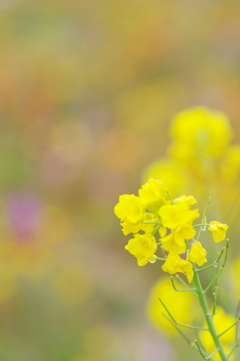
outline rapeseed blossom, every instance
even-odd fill
[[[185,260],[181,259],[179,255],[173,251],[170,251],[168,255],[166,262],[162,265],[162,270],[172,275],[177,273],[178,272],[182,273],[186,276],[189,283],[193,282],[192,281],[193,275],[193,267],[191,263],[187,260]]]
[[[142,187],[139,191],[139,197],[142,202],[149,211],[153,210],[153,212],[158,209],[162,204],[166,203],[167,194],[166,196],[166,194],[167,188],[163,182],[156,179],[150,178],[147,183],[142,186]]]
[[[203,247],[201,243],[197,241],[192,244],[191,249],[188,255],[188,259],[192,262],[195,262],[198,266],[202,266],[205,262],[207,262],[206,256],[207,252]]]
[[[190,206],[186,203],[180,202],[182,203],[174,204],[167,204],[160,208],[159,213],[160,216],[162,221],[163,226],[167,228],[173,229],[179,226],[183,226],[187,224],[191,224],[199,215],[198,210],[190,210]]]
[[[125,247],[125,249],[129,251],[130,254],[134,255],[137,259],[138,264],[139,266],[143,266],[149,262],[155,262],[156,258],[154,256],[155,251],[156,253],[157,247],[155,237],[151,235],[147,234],[142,235],[140,234],[136,234],[135,233],[134,238],[130,239],[128,243]]]
[[[216,243],[223,241],[226,237],[226,233],[229,227],[225,224],[219,223],[221,222],[214,221],[210,222],[210,227],[207,229],[212,232],[213,238]]]
[[[216,298],[220,297],[223,304],[222,292],[218,292],[218,279],[225,268],[228,252],[229,240],[225,238],[229,225],[216,221],[208,221],[207,216],[209,201],[206,206],[201,220],[197,221],[200,214],[196,206],[197,200],[191,195],[179,191],[189,189],[193,179],[200,197],[206,197],[206,190],[211,189],[218,195],[218,207],[220,208],[223,200],[229,200],[228,194],[220,191],[223,178],[226,185],[230,185],[237,180],[240,173],[240,146],[230,144],[232,137],[232,132],[229,121],[223,113],[210,110],[201,106],[187,110],[176,115],[173,121],[171,129],[172,143],[169,150],[169,157],[154,163],[145,171],[145,175],[151,176],[139,190],[138,196],[130,195],[124,195],[119,198],[119,202],[115,207],[115,213],[121,222],[122,230],[125,235],[133,233],[125,249],[136,258],[139,266],[143,266],[150,262],[162,262],[161,270],[171,276],[168,281],[159,282],[151,295],[148,305],[148,314],[155,323],[175,328],[185,339],[188,343],[198,351],[203,359],[222,361],[230,360],[235,349],[240,346],[240,338],[236,327],[240,319],[239,315],[240,305],[236,318],[225,313],[224,309],[218,305]],[[217,254],[216,259],[212,258],[212,254],[207,255],[208,237],[205,237],[207,231],[211,232],[214,242],[218,243],[226,240],[225,245]],[[213,266],[216,271],[211,273],[212,279],[206,278],[203,283],[200,276]],[[195,338],[193,342],[186,333],[191,329],[195,330]],[[174,197],[170,193],[164,182],[158,179],[168,180],[167,184],[173,192]],[[205,323],[200,318],[200,313],[196,306],[200,306]],[[233,197],[235,187],[231,187],[231,200]],[[211,263],[206,265],[207,258],[211,259]],[[231,308],[232,301],[230,300],[227,310]],[[187,300],[191,300],[191,304],[183,303]],[[200,238],[204,238],[204,248]],[[184,301],[179,303],[179,296]],[[196,297],[197,302],[193,301],[192,297]],[[172,290],[166,292],[168,286]],[[186,327],[186,332],[181,330]],[[219,187],[215,187],[215,181]],[[229,288],[231,283],[229,279]]]
[[[141,187],[138,192],[139,196],[126,194],[119,197],[119,203],[115,206],[114,211],[116,215],[120,219],[122,227],[122,232],[126,235],[133,233],[133,237],[124,248],[137,259],[138,266],[143,266],[150,262],[155,262],[159,257],[156,254],[158,248],[162,249],[165,258],[160,258],[165,262],[162,267],[163,271],[173,275],[179,273],[183,273],[191,284],[193,275],[193,264],[200,266],[207,262],[206,255],[206,251],[202,246],[200,242],[195,240],[196,232],[193,222],[199,217],[199,213],[198,209],[191,209],[197,202],[195,198],[191,195],[185,195],[172,199],[165,184],[161,181],[153,178],[149,178],[148,182]],[[210,223],[209,231],[212,231],[215,242],[225,239],[226,231],[228,226],[215,221]],[[181,258],[182,253],[186,256]],[[158,234],[161,238],[156,238]]]
[[[240,177],[240,145],[231,143],[233,138],[233,131],[229,119],[221,112],[203,107],[195,107],[179,112],[173,117],[170,129],[170,143],[166,151],[167,155],[161,158],[153,160],[143,171],[143,181],[145,181],[150,177],[156,177],[163,180],[171,190],[172,197],[175,197],[187,190],[196,192],[201,206],[204,206],[206,197],[208,196],[207,191],[215,195],[213,201],[222,212],[221,216],[228,215],[229,221],[236,225],[236,219],[239,207],[239,199],[237,191],[237,187]]]
[[[183,273],[186,277],[188,281],[191,285],[192,282],[193,276],[194,275],[193,271],[193,267],[192,263],[187,260],[185,260],[181,259],[181,261],[179,265],[179,272]]]
[[[178,239],[178,241],[176,240],[174,230],[173,232],[166,236],[160,239],[162,249],[169,252],[173,251],[177,254],[181,254],[185,252],[186,250],[186,246],[185,239]]]
[[[168,273],[170,274],[174,274],[178,272],[179,272],[180,265],[181,259],[177,253],[176,255],[176,253],[172,251],[170,252],[169,253],[166,261],[162,266],[163,271]]]
[[[142,203],[139,197],[132,195],[131,195],[126,194],[119,197],[119,202],[115,207],[114,209],[115,213],[120,220],[134,224],[138,223],[143,221],[144,215],[144,208]]]
[[[193,223],[199,216],[199,209],[191,209],[197,202],[193,196],[184,194],[178,198],[173,199],[164,183],[158,179],[151,178],[139,189],[138,196],[125,194],[119,197],[119,201],[114,210],[122,225],[122,230],[124,234],[134,233],[132,237],[124,248],[136,258],[139,266],[143,266],[150,262],[162,261],[162,271],[171,275],[172,291],[179,293],[184,293],[184,297],[188,297],[189,293],[198,299],[201,308],[206,321],[203,327],[185,324],[175,319],[168,307],[171,302],[166,305],[162,293],[157,297],[165,312],[163,317],[174,326],[178,331],[201,355],[205,359],[213,359],[223,361],[227,361],[235,349],[232,334],[233,328],[238,322],[240,318],[235,319],[231,316],[225,314],[221,307],[217,306],[217,285],[212,295],[213,300],[212,311],[209,308],[205,293],[215,285],[220,274],[224,270],[228,252],[228,239],[225,247],[218,253],[217,258],[212,264],[199,269],[207,262],[207,252],[200,241],[201,232],[207,229],[212,233],[215,243],[225,240],[228,226],[217,221],[207,221],[208,202],[199,225]],[[204,271],[214,266],[218,269],[212,281],[203,289],[198,272]],[[180,327],[199,330],[202,344],[196,339],[192,342],[188,340],[187,336],[181,331]],[[150,317],[159,319],[159,315],[157,310],[156,301],[152,299],[148,309]],[[180,306],[177,302],[176,294],[172,296],[176,310]],[[221,267],[218,266],[223,254],[225,254]],[[190,306],[184,310],[189,315]],[[156,254],[159,250],[163,251],[160,256]],[[182,276],[186,277],[188,285]]]

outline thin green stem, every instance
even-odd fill
[[[180,323],[177,321],[175,319],[170,312],[167,307],[163,302],[161,299],[162,298],[158,298],[165,310],[170,318],[176,325],[187,328],[198,330],[205,331],[209,331],[209,329],[208,328],[204,328],[196,326],[188,325]]]
[[[152,231],[153,236],[158,230],[161,226],[161,224],[157,224],[154,228],[153,233]]]
[[[210,224],[208,223],[200,223],[202,224],[193,225],[193,228],[202,227],[206,226],[210,226]]]
[[[167,260],[164,258],[157,257],[155,254],[155,258],[158,260],[165,261]]]
[[[195,288],[189,289],[191,288],[183,289],[184,290],[179,289],[176,287],[172,276],[170,277],[172,285],[175,291],[180,292],[185,292],[194,291],[197,289]]]
[[[234,344],[232,349],[228,355],[227,354],[227,359],[229,359],[232,354],[239,345],[240,341],[240,337],[239,337]]]
[[[228,244],[229,240],[227,238],[226,243],[226,247],[223,248],[223,250],[226,250],[225,257],[223,263],[223,264],[220,269],[217,273],[216,275],[210,283],[203,292],[206,293],[209,289],[214,283],[219,276],[222,271],[224,270],[228,254]]]
[[[189,287],[187,283],[182,279],[180,275],[176,275],[176,278],[184,285],[188,288]],[[192,291],[194,295],[198,298],[198,296],[196,292]]]
[[[169,318],[164,314],[161,315],[169,322],[173,325],[173,326],[181,335],[189,345],[194,347],[195,346],[192,342],[184,332]]]
[[[193,281],[195,288],[196,286],[197,291],[196,291],[198,295],[200,304],[203,311],[206,322],[208,326],[209,331],[215,344],[220,356],[222,360],[223,361],[227,361],[227,356],[224,351],[223,348],[221,341],[220,341],[213,322],[212,315],[209,311],[208,305],[207,303],[205,294],[202,288],[202,286],[197,272],[194,271]]]
[[[142,224],[156,224],[156,222],[142,222]]]
[[[206,293],[211,287],[219,276],[221,272],[222,272],[224,268],[221,267],[221,268],[217,273],[213,279],[203,292],[203,293],[207,294]]]
[[[236,311],[236,318],[239,318],[240,312],[240,300],[238,300],[238,303]],[[236,342],[238,340],[239,336],[239,324],[236,325],[235,341]],[[237,350],[235,356],[236,361],[239,360],[239,350]]]
[[[212,356],[220,350],[217,349],[213,351],[210,355],[206,357],[206,360],[215,360],[211,358],[213,357]]]
[[[216,311],[217,299],[218,290],[218,286],[215,286],[216,291],[213,293],[213,305],[212,314],[213,316],[216,315]]]
[[[202,356],[205,361],[207,356],[204,354],[204,353],[197,339],[195,339],[194,342],[195,343],[200,354]]]
[[[225,248],[224,246],[222,250],[222,251],[218,253],[218,258],[211,264],[205,267],[200,269],[196,269],[196,272],[200,272],[212,267],[217,265],[221,258],[224,252]]]
[[[206,207],[205,207],[202,219],[202,222],[200,223],[204,224],[205,227],[206,225],[206,217],[209,206],[211,199],[211,197],[209,197]],[[203,226],[201,226],[197,235],[196,240],[197,241],[199,240],[201,233],[203,229]]]
[[[168,193],[169,199],[170,199],[172,204],[176,204],[175,203],[169,191],[166,191],[167,195]]]
[[[218,334],[218,337],[220,337],[228,331],[238,323],[240,319],[237,319],[232,325],[220,334]]]

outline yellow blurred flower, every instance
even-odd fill
[[[220,164],[220,168],[221,174],[224,180],[231,182],[235,182],[238,177],[240,172],[240,146],[238,145],[233,145],[229,147],[228,147],[224,153]]]
[[[148,316],[154,325],[159,328],[163,331],[172,335],[180,336],[179,334],[167,319],[163,317],[163,312],[167,317],[167,314],[160,302],[158,298],[160,297],[167,306],[169,310],[175,319],[182,323],[187,324],[191,324],[194,316],[197,312],[194,295],[190,292],[176,292],[173,288],[168,276],[161,278],[153,287],[150,293],[149,299],[147,305],[147,312]],[[178,289],[183,289],[184,287],[179,281],[175,280],[173,281]]]
[[[206,256],[207,252],[202,246],[203,245],[199,242],[197,241],[192,244],[191,249],[188,255],[188,259],[192,262],[194,262],[198,265],[200,266],[207,262]]]
[[[225,313],[224,309],[219,306],[216,309],[216,314],[213,318],[213,322],[217,333],[220,334],[230,327],[235,321],[235,318],[231,315]],[[235,327],[232,327],[230,330],[223,334],[220,338],[221,342],[222,342],[225,353],[229,353],[231,350],[231,345],[235,340]],[[216,348],[211,335],[210,332],[206,331],[200,331],[199,335],[202,343],[203,345],[209,353],[213,352]],[[214,357],[217,361],[221,361],[221,358],[218,352],[214,356]],[[203,327],[207,327],[206,321],[203,326]]]
[[[174,198],[176,196],[184,190],[188,189],[187,175],[184,169],[176,162],[167,158],[164,158],[154,161],[147,166],[143,173],[143,178],[144,183],[149,177],[152,177],[163,180],[165,184],[167,184],[169,189],[171,190],[171,194]]]
[[[211,221],[210,223],[210,227],[208,227],[208,230],[212,232],[213,238],[216,243],[223,241],[226,237],[226,233],[229,227],[225,224],[223,224],[217,221]]]
[[[149,261],[154,263],[156,259],[155,259],[154,255],[157,249],[157,247],[155,237],[150,234],[136,234],[135,233],[134,238],[130,239],[128,243],[125,247],[125,249],[129,251],[130,254],[134,255],[137,259],[138,265],[142,266],[146,265]]]
[[[214,158],[218,158],[222,153],[229,143],[232,137],[232,131],[227,117],[222,113],[218,111],[213,111],[203,107],[197,107],[178,113],[173,120],[171,128],[171,134],[173,142],[170,152],[173,158],[184,162],[188,162],[202,157],[206,158],[210,157]]]

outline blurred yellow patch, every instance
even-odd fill
[[[146,308],[147,314],[152,323],[163,331],[171,335],[179,335],[175,328],[173,327],[169,321],[164,318],[162,314],[167,315],[158,298],[160,297],[167,306],[169,310],[175,319],[179,322],[186,324],[191,324],[194,318],[197,313],[195,297],[191,292],[178,292],[173,289],[171,282],[168,275],[168,277],[163,277],[155,284],[151,290],[148,302]],[[183,289],[184,287],[178,280],[174,280],[175,284],[179,289]]]
[[[219,306],[216,309],[216,314],[213,318],[214,325],[217,333],[220,334],[230,327],[235,321],[235,318],[231,315],[227,315],[229,314],[225,313],[224,309]],[[236,332],[235,326],[228,331],[221,336],[220,339],[223,345],[223,346],[225,353],[229,353],[231,351],[231,347],[235,340]],[[216,348],[211,335],[208,331],[200,331],[199,334],[201,341],[203,345],[209,353],[212,353]],[[221,361],[221,356],[217,353],[213,356],[217,361]],[[206,321],[203,326],[203,327],[207,327]]]
[[[232,132],[229,121],[225,115],[218,111],[212,111],[203,107],[196,107],[179,113],[174,117],[171,127],[171,134],[173,142],[170,152],[175,159],[185,162],[193,160],[200,157],[209,157],[218,158],[229,143],[232,138]]]

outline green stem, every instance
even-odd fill
[[[196,272],[200,272],[205,270],[214,266],[216,267],[217,266],[219,261],[220,261],[222,255],[226,248],[227,247],[223,247],[222,251],[218,253],[218,258],[211,264],[205,267],[200,269],[196,269]]]
[[[176,204],[175,203],[170,193],[168,192],[170,191],[166,191],[167,195],[168,193],[169,199],[170,199],[172,204]]]
[[[206,226],[210,226],[210,224],[208,223],[200,223],[202,224],[193,225],[193,228],[202,227]]]
[[[220,341],[213,322],[212,315],[209,310],[205,294],[203,291],[201,283],[197,272],[195,270],[194,272],[193,283],[197,290],[196,291],[198,295],[199,301],[204,314],[207,325],[208,325],[209,331],[215,344],[220,356],[222,361],[226,361],[229,359],[228,358],[223,349],[223,347],[221,341]]]
[[[207,225],[206,222],[207,224],[206,219],[206,217],[210,202],[211,198],[210,196],[207,203],[207,204],[204,210],[202,221],[201,223],[204,224],[205,227]],[[201,226],[197,235],[196,240],[197,241],[199,240],[203,227],[203,226]]]

